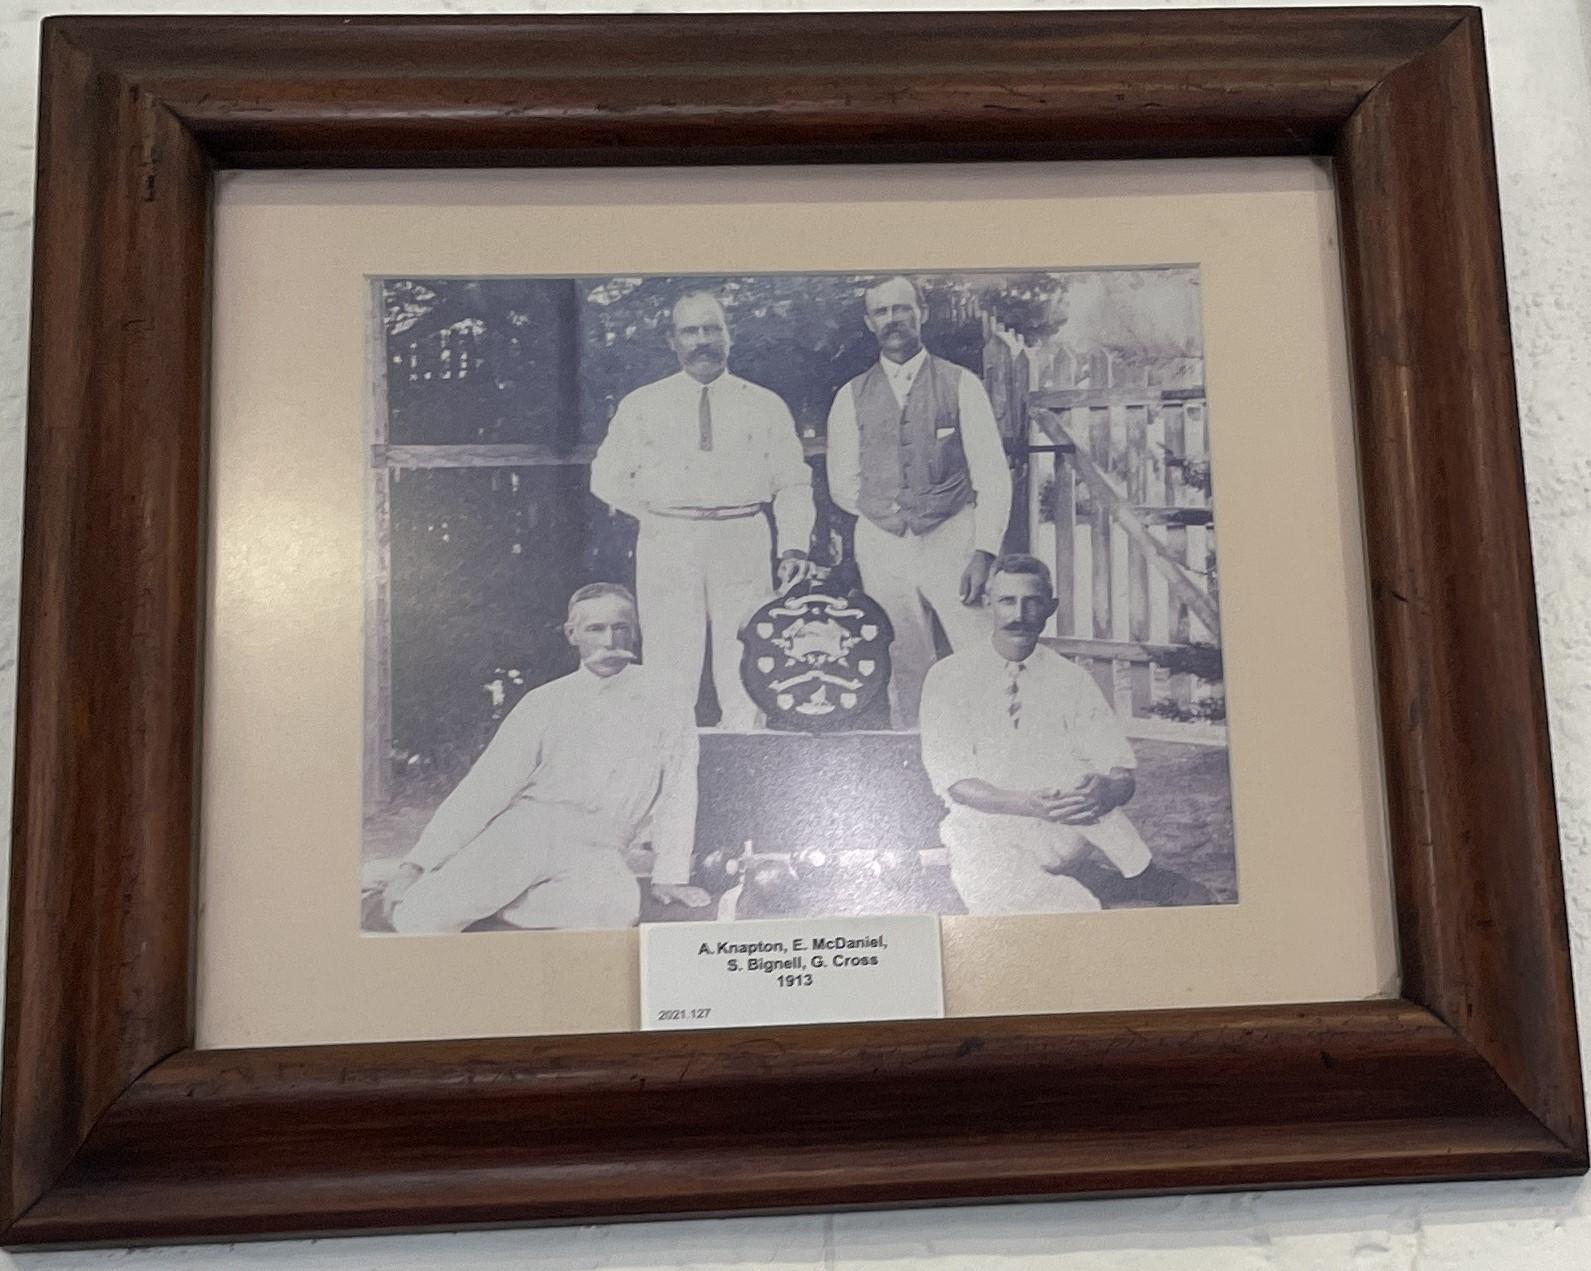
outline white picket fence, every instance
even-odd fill
[[[1224,685],[1194,673],[1218,665],[1219,623],[1207,408],[1197,360],[1183,359],[1165,377],[1177,386],[1150,385],[1142,367],[1124,367],[1107,356],[1079,357],[1066,350],[1026,349],[992,328],[984,351],[985,378],[1013,460],[1018,497],[1006,548],[1034,553],[1055,572],[1059,606],[1046,637],[1052,645],[1092,671],[1133,735],[1224,743]]]

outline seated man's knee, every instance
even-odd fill
[[[400,934],[423,934],[432,929],[426,925],[426,916],[423,912],[423,906],[412,905],[407,896],[397,902],[392,910],[390,920],[393,931]]]
[[[599,921],[592,924],[601,929],[607,929],[634,926],[638,924],[640,915],[640,884],[632,875],[626,882],[610,888],[597,905]]]
[[[392,911],[390,920],[394,931],[400,934],[422,934],[455,932],[462,931],[472,919],[448,913],[440,901],[439,890],[428,875],[416,882],[398,901]]]

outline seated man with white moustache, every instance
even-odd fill
[[[688,884],[696,816],[698,739],[690,706],[635,663],[639,631],[634,597],[617,584],[595,583],[578,589],[570,598],[564,634],[581,656],[579,669],[527,693],[503,721],[491,742],[433,817],[386,887],[382,898],[393,929],[400,933],[457,932],[487,917],[521,928],[612,928],[636,924],[640,906],[639,885],[624,850],[649,839],[655,849],[651,893],[666,903],[707,904],[709,896]]]
[[[1068,872],[1094,847],[1129,881],[1135,898],[1152,903],[1195,903],[1212,898],[1195,882],[1154,864],[1149,848],[1121,809],[1135,793],[1135,756],[1120,723],[1090,674],[1038,641],[1057,605],[1048,566],[1030,555],[1007,555],[994,564],[987,598],[993,621],[990,640],[953,653],[933,666],[925,682],[921,714],[922,759],[931,781],[950,809],[940,832],[950,852],[952,877],[970,914],[1086,912],[1102,908],[1097,896]]]

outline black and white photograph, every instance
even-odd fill
[[[615,929],[650,922],[893,914],[1016,915],[1237,903],[1238,889],[1229,770],[1210,437],[1197,265],[1112,268],[586,277],[386,277],[370,279],[362,931],[393,934]]]

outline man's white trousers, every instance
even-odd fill
[[[413,883],[392,911],[392,926],[400,933],[459,932],[478,920],[496,916],[513,926],[528,928],[609,929],[634,925],[639,917],[640,887],[621,850],[587,814],[562,805],[523,800],[510,806],[451,858]]]
[[[941,825],[941,837],[950,852],[952,878],[970,914],[1066,913],[1099,910],[1100,902],[1082,883],[1065,873],[1091,846],[1097,848],[1126,878],[1140,874],[1153,861],[1149,849],[1124,812],[1116,808],[1093,825],[1073,827],[1026,817],[987,814],[956,804]]]
[[[929,611],[937,618],[954,652],[989,638],[989,617],[984,605],[966,606],[960,600],[961,580],[975,547],[973,507],[969,505],[924,534],[893,535],[875,525],[864,515],[858,517],[853,541],[864,590],[885,609],[894,630],[889,691],[893,725],[898,729],[916,728],[924,679],[937,657]]]
[[[714,684],[722,711],[721,728],[744,731],[757,727],[758,712],[739,678],[742,649],[738,632],[748,617],[773,595],[770,533],[766,519],[759,514],[718,521],[645,516],[641,519],[636,548],[637,596],[645,665],[653,681],[660,680],[694,711],[700,687],[704,653],[710,649]]]

